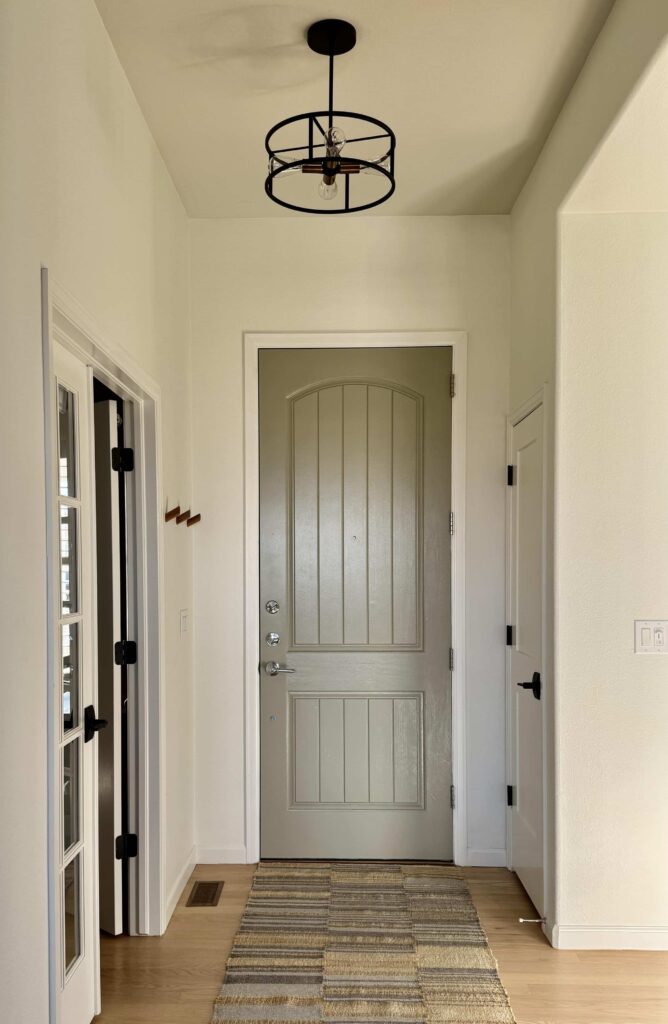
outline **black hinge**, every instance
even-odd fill
[[[507,806],[510,807],[514,806],[514,787],[511,785],[507,785]]]
[[[451,371],[450,378],[450,396],[451,398],[455,397],[456,392],[456,388],[455,373]]]
[[[506,646],[513,646],[514,641],[513,640],[513,625],[506,625]]]
[[[454,650],[451,646],[449,649],[449,668],[452,672],[454,669]]]
[[[456,804],[455,787],[454,784],[450,786],[450,803],[451,809],[455,810]]]
[[[134,453],[132,448],[122,448],[116,447],[111,449],[111,463],[113,471],[122,472],[130,472],[134,470]]]
[[[515,474],[513,465],[507,465],[507,486],[514,486],[514,478]]]
[[[114,654],[115,664],[119,666],[123,666],[136,664],[137,660],[137,645],[135,641],[120,641],[115,643],[114,648]]]
[[[133,858],[138,856],[138,838],[137,834],[127,834],[117,836],[115,842],[115,851],[116,859],[120,860],[128,858]]]

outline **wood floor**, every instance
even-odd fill
[[[514,875],[504,869],[466,869],[471,891],[519,1024],[668,1024],[668,953],[556,951],[551,948],[537,926],[518,924],[518,916],[534,916],[532,907]],[[217,908],[185,908],[190,886],[189,882],[165,934],[162,938],[102,938],[102,1024],[209,1024],[212,1004],[221,984],[225,961],[238,925],[252,878],[253,866],[197,866],[192,878],[225,880],[221,901]]]

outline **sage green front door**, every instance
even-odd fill
[[[450,618],[450,548],[451,348],[392,349],[289,349],[260,351],[261,853],[263,857],[332,858],[448,859],[452,858]]]

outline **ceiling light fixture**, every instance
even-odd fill
[[[325,19],[311,25],[307,33],[308,46],[315,52],[329,57],[329,109],[299,114],[279,122],[266,134],[265,145],[269,159],[265,190],[271,200],[288,209],[311,213],[341,214],[370,209],[386,201],[395,191],[394,169],[396,138],[389,126],[376,118],[358,113],[335,110],[333,103],[334,79],[334,57],[351,51],[356,44],[356,30],[350,23],[336,19]],[[315,186],[312,175],[320,178]]]

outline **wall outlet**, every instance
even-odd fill
[[[180,609],[180,635],[182,636],[188,632],[189,624],[189,613],[188,609]]]
[[[647,653],[664,654],[668,653],[668,620],[635,620],[635,653]]]

